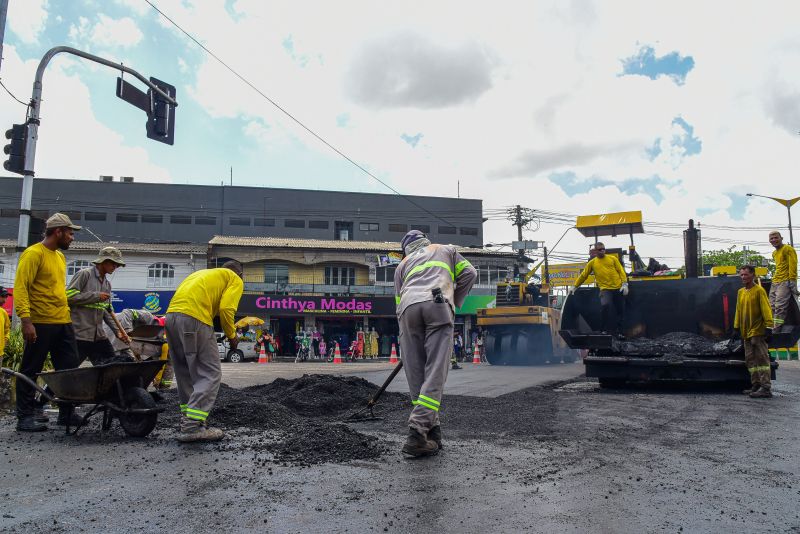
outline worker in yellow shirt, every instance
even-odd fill
[[[767,343],[773,326],[773,319],[766,291],[759,285],[754,283],[755,273],[755,267],[747,265],[740,268],[739,274],[744,287],[738,290],[734,326],[743,341],[745,356],[745,363],[750,373],[752,388],[743,392],[753,398],[767,398],[772,397],[771,388],[771,372],[768,347]]]
[[[625,310],[625,298],[628,294],[627,276],[617,256],[607,255],[605,245],[601,242],[597,242],[594,247],[595,257],[590,260],[574,284],[574,288],[577,288],[585,282],[589,275],[594,274],[596,284],[600,291],[601,317],[601,332],[612,334],[623,340],[623,321]]]
[[[797,255],[795,249],[789,245],[784,244],[780,232],[772,231],[769,235],[769,241],[775,249],[772,254],[776,266],[772,280],[769,295],[769,301],[774,318],[775,329],[779,330],[783,325],[788,313],[790,301],[798,296],[797,279]]]
[[[221,380],[221,365],[213,325],[215,316],[219,315],[222,328],[229,341],[231,350],[238,346],[234,318],[243,290],[242,265],[235,261],[227,261],[222,267],[197,271],[188,276],[178,287],[167,310],[165,323],[169,354],[175,373],[182,416],[178,440],[182,442],[215,441],[222,439],[224,435],[221,429],[206,426],[206,420],[215,403]]]
[[[0,286],[0,368],[2,365],[4,351],[10,335],[10,320],[7,312],[3,307],[9,294],[7,290],[2,286]]]
[[[17,316],[21,319],[23,339],[25,343],[20,372],[35,381],[37,373],[41,372],[48,353],[56,370],[75,368],[79,363],[75,334],[67,301],[66,284],[66,261],[62,250],[67,250],[74,238],[73,232],[82,228],[74,224],[66,214],[56,213],[47,220],[44,240],[22,251],[16,271],[14,290],[14,302]],[[34,389],[21,380],[16,381],[18,431],[46,431],[46,416],[41,412],[37,413]],[[80,420],[68,407],[61,405],[59,409],[58,423],[76,425]]]

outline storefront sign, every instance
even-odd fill
[[[113,291],[112,304],[116,313],[126,308],[146,310],[154,314],[164,315],[175,292],[171,291]]]
[[[253,314],[262,315],[266,313],[273,315],[301,315],[305,314],[326,315],[366,315],[391,316],[395,314],[395,303],[393,297],[361,297],[339,296],[333,297],[319,296],[263,294],[265,295],[243,295],[238,308],[238,314]]]
[[[575,282],[586,265],[586,263],[567,263],[565,264],[551,264],[548,268],[550,285],[555,286],[574,286]],[[586,283],[594,283],[594,276],[590,275],[587,279]],[[542,268],[542,279],[543,277],[543,266]]]
[[[395,252],[390,252],[386,254],[382,254],[377,256],[378,262],[378,266],[384,267],[382,266],[398,265],[402,260],[402,254]]]

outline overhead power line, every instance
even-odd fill
[[[235,76],[261,96],[282,113],[318,140],[367,175],[424,212],[439,220],[452,226],[449,221],[430,211],[379,178],[317,133],[270,97],[218,56],[149,0],[143,0],[163,17]]]

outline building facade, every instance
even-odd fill
[[[238,312],[239,316],[251,315],[264,319],[270,330],[277,335],[284,352],[290,353],[294,350],[296,337],[304,332],[323,336],[327,341],[336,340],[344,349],[362,333],[367,336],[375,332],[379,339],[379,355],[386,356],[392,344],[397,341],[398,327],[395,311],[394,270],[402,257],[399,242],[386,242],[216,236],[209,242],[208,261],[211,268],[231,259],[243,262],[245,290]],[[477,309],[493,305],[495,298],[495,285],[513,271],[515,254],[460,247],[460,251],[479,271],[479,279],[463,306],[456,310],[456,326],[466,340],[472,330]]]
[[[330,240],[397,241],[410,229],[422,230],[436,241],[464,246],[482,247],[482,200],[385,194],[251,187],[193,185],[35,178],[32,201],[33,233],[49,215],[61,210],[105,241],[139,243],[165,242],[206,243],[215,235],[260,237],[267,236]],[[22,178],[17,177],[0,177],[0,238],[17,239]],[[94,239],[89,232],[82,232],[76,239],[89,241]]]

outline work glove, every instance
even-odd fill
[[[789,288],[792,293],[795,297],[800,296],[800,292],[798,292],[797,284],[797,280],[792,280],[788,282]]]
[[[628,283],[626,282],[624,283],[623,283],[619,291],[624,295],[622,296],[627,296],[629,292],[629,290]]]

